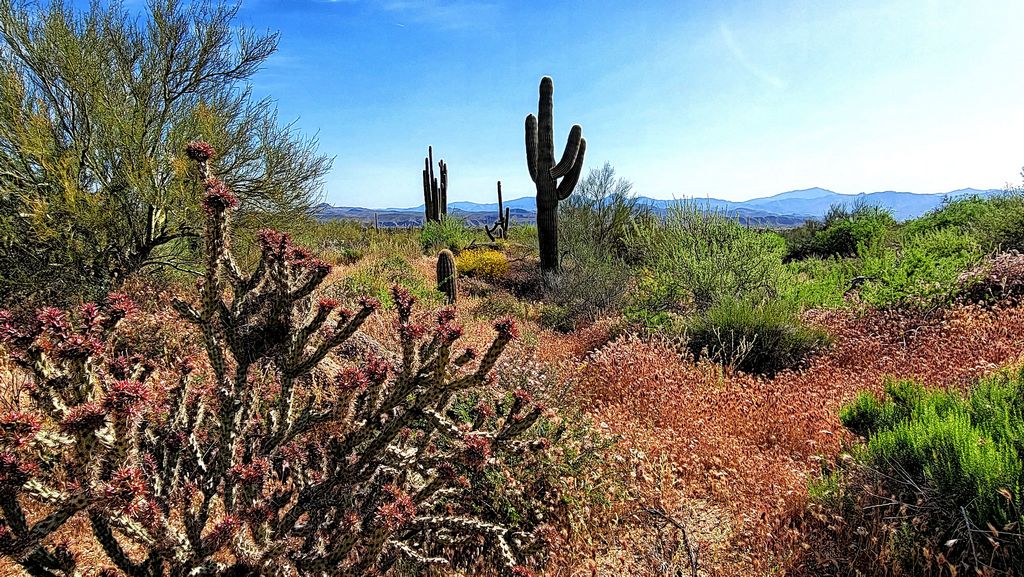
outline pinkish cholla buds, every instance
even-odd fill
[[[205,141],[198,140],[190,142],[186,145],[186,154],[189,159],[198,162],[204,162],[209,160],[215,156],[215,151],[214,147]]]
[[[477,413],[485,418],[489,418],[495,416],[495,410],[491,404],[481,399],[476,405],[474,409]]]
[[[533,400],[532,395],[526,390],[521,388],[517,388],[513,393],[514,398],[520,403],[524,405],[530,404]]]
[[[522,565],[518,565],[512,568],[511,574],[515,577],[535,577],[535,573],[530,569]]]
[[[39,467],[34,463],[23,461],[18,455],[5,451],[0,453],[0,490],[5,489],[18,489],[31,478],[39,473]]]
[[[361,391],[370,383],[363,371],[357,368],[347,368],[342,370],[336,375],[335,380],[336,385],[343,391]]]
[[[365,309],[369,309],[375,311],[379,309],[381,304],[379,300],[375,298],[367,296],[363,296],[358,301],[361,307]]]
[[[54,335],[62,336],[66,334],[71,328],[66,316],[65,312],[55,307],[44,307],[37,312],[37,321],[44,332]]]
[[[331,298],[322,298],[318,301],[317,305],[320,310],[325,310],[329,312],[333,310],[339,306],[339,302],[335,299]]]
[[[493,326],[495,331],[502,337],[512,340],[517,339],[520,335],[517,323],[510,316],[497,320]]]
[[[110,412],[121,415],[130,415],[135,413],[139,407],[147,398],[147,392],[144,386],[141,382],[133,380],[121,380],[114,383],[109,388],[104,403],[104,407]]]
[[[436,469],[438,476],[442,479],[449,481],[454,480],[457,475],[457,468],[451,463],[446,461],[439,464]]]
[[[490,439],[482,436],[469,436],[464,439],[465,449],[465,456],[467,464],[478,469],[483,468],[491,457],[492,451],[492,445]]]
[[[387,361],[371,353],[367,357],[366,361],[362,367],[362,371],[370,382],[378,384],[384,382],[392,368],[391,364]]]
[[[452,307],[444,307],[438,311],[437,316],[437,321],[439,325],[443,325],[452,322],[456,319],[456,310]]]
[[[0,444],[9,447],[19,447],[32,440],[41,427],[41,423],[37,417],[31,414],[19,411],[13,411],[0,415]]]
[[[62,421],[60,425],[62,432],[82,435],[91,433],[103,427],[106,420],[106,411],[100,403],[94,402],[79,405],[70,409]]]
[[[100,314],[100,308],[94,303],[86,303],[81,306],[80,311],[83,327],[86,331],[90,331],[99,326]]]
[[[416,297],[413,296],[408,289],[399,285],[394,285],[391,289],[391,297],[398,310],[400,318],[408,318],[416,301]]]
[[[203,203],[204,209],[211,215],[237,206],[238,202],[237,198],[223,182],[213,176],[204,181],[205,192]]]
[[[204,539],[204,548],[208,551],[213,552],[217,551],[230,541],[241,524],[235,516],[228,515],[219,521]]]
[[[110,480],[102,489],[103,501],[109,508],[116,511],[127,512],[133,511],[139,499],[145,496],[146,486],[143,473],[138,467],[123,467],[114,472]]]
[[[416,507],[411,498],[399,488],[392,485],[387,485],[383,489],[392,496],[394,500],[379,507],[377,512],[381,523],[385,528],[391,531],[397,530],[406,525],[415,518],[416,511]]]
[[[237,479],[240,484],[246,484],[254,486],[261,486],[270,471],[270,462],[264,458],[258,458],[247,464],[240,464],[236,465],[230,470],[230,474]]]
[[[440,325],[436,330],[437,336],[441,344],[446,345],[451,345],[462,336],[463,330],[461,326],[450,323]]]
[[[58,357],[63,360],[83,360],[102,351],[102,343],[93,338],[78,334],[70,336],[59,345],[56,352]]]
[[[409,340],[412,341],[422,338],[426,331],[426,327],[420,323],[412,322],[402,322],[398,325],[400,337],[403,341]]]

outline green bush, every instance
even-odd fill
[[[669,207],[663,222],[653,219],[639,219],[629,239],[631,254],[635,255],[642,269],[638,297],[638,306],[651,312],[665,311],[706,310],[722,299],[759,303],[777,298],[792,278],[782,261],[785,250],[784,240],[777,234],[748,229],[723,212],[709,211],[692,202],[680,202]]]
[[[907,234],[899,248],[894,250],[879,243],[861,250],[862,269],[861,273],[867,280],[860,293],[864,302],[879,307],[888,307],[897,305],[928,306],[949,298],[957,291],[959,275],[982,260],[983,252],[976,239],[951,228],[941,229]]]
[[[883,401],[864,394],[842,411],[840,418],[844,425],[868,439],[861,458],[865,464],[903,481],[893,488],[909,498],[908,492],[920,492],[930,501],[927,505],[950,511],[964,511],[976,528],[999,527],[1012,523],[1024,523],[1019,503],[1024,485],[1024,382],[1019,371],[985,379],[966,397],[954,392],[928,390],[909,381],[890,383],[886,388],[887,399]]]
[[[824,222],[809,221],[804,226],[782,232],[787,242],[786,260],[797,260],[813,256],[822,257],[838,256],[843,257],[855,256],[861,246],[874,244],[880,241],[888,230],[894,227],[895,221],[890,211],[884,208],[857,202],[851,209],[843,205],[833,205],[825,217]]]
[[[1024,250],[1024,190],[1014,189],[998,195],[988,197],[970,196],[949,200],[941,207],[907,224],[907,231],[912,234],[941,229],[951,229],[974,238],[985,251],[1012,250]]]
[[[391,287],[398,285],[405,288],[422,302],[438,306],[442,305],[442,296],[433,285],[414,272],[411,263],[401,255],[373,258],[359,264],[358,268],[345,276],[338,285],[328,287],[328,295],[349,299],[354,299],[365,295],[374,297],[380,300],[384,308],[392,307]]]
[[[463,220],[449,215],[442,215],[440,222],[427,222],[423,227],[420,234],[420,243],[425,254],[431,254],[446,249],[457,253],[473,240],[473,234],[466,226]]]
[[[783,300],[776,300],[760,303],[730,299],[724,299],[690,319],[686,326],[690,352],[697,358],[708,357],[724,365],[750,373],[768,375],[799,366],[810,354],[828,344],[828,337],[824,332],[802,325],[795,310]]]

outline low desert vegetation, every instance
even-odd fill
[[[236,27],[231,8],[154,2],[144,21],[161,23],[146,35],[121,7],[96,4],[82,13],[56,2],[42,12],[23,2],[0,0],[0,155],[0,516],[0,573],[20,576],[455,575],[1020,575],[1024,487],[1024,195],[1014,187],[1000,195],[958,197],[920,218],[900,223],[886,209],[855,202],[791,230],[745,226],[735,215],[683,200],[662,209],[644,205],[610,162],[584,170],[588,142],[574,125],[560,159],[551,155],[552,79],[541,80],[539,109],[525,121],[527,167],[542,205],[537,223],[468,224],[446,209],[448,164],[422,164],[427,223],[408,230],[324,219],[313,210],[328,163],[309,139],[278,123],[270,101],[253,101],[245,83],[277,41]],[[86,112],[88,128],[72,121],[67,106]],[[56,88],[68,98],[41,98]]]

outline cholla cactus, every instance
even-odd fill
[[[198,328],[209,363],[209,372],[188,361],[176,367],[158,366],[144,358],[114,355],[110,334],[133,307],[126,297],[113,294],[104,306],[85,305],[76,315],[44,308],[32,323],[17,323],[10,313],[0,313],[0,337],[12,358],[34,378],[32,412],[0,414],[0,551],[35,576],[77,575],[74,553],[44,541],[75,515],[84,515],[111,565],[129,576],[380,574],[396,563],[443,564],[486,546],[492,553],[475,553],[506,574],[529,574],[522,564],[537,548],[544,526],[510,528],[475,515],[472,479],[506,456],[541,450],[545,444],[522,440],[544,410],[521,391],[494,406],[485,403],[469,418],[449,407],[459,395],[484,385],[501,353],[518,334],[513,320],[496,322],[496,336],[483,355],[455,349],[462,332],[452,309],[441,309],[432,327],[419,323],[413,313],[414,297],[398,286],[392,290],[402,351],[391,358],[370,356],[350,365],[338,365],[331,357],[379,306],[365,298],[354,311],[311,296],[330,271],[327,265],[291,243],[287,235],[266,230],[258,237],[262,257],[249,275],[238,267],[230,249],[228,219],[235,197],[208,170],[213,148],[197,142],[187,152],[198,165],[204,191],[206,268],[196,302],[175,301],[176,310]]]

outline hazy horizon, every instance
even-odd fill
[[[608,161],[644,195],[656,198],[691,196],[740,200],[818,186],[844,194],[886,190],[933,193],[971,187],[985,190],[1019,182],[1024,155],[1016,151],[1015,137],[1024,131],[1024,115],[1017,100],[1024,83],[1016,69],[1024,42],[1015,27],[1024,15],[1024,3],[1007,0],[968,3],[939,0],[871,1],[844,4],[797,1],[716,3],[653,1],[639,5],[611,2],[518,3],[482,0],[245,0],[238,19],[240,25],[281,32],[280,49],[254,78],[254,94],[274,97],[282,118],[306,133],[318,133],[322,152],[336,157],[323,200],[336,206],[411,207],[422,202],[420,169],[429,144],[450,166],[450,199],[493,203],[495,180],[502,180],[506,198],[524,197],[534,191],[525,167],[523,117],[536,109],[538,83],[543,74],[554,77],[557,154],[573,122],[582,125],[589,144],[585,171]]]

